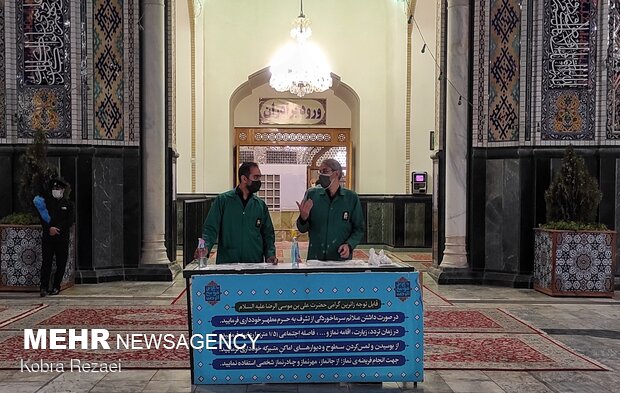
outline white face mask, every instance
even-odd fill
[[[61,199],[63,197],[64,191],[65,190],[52,190],[52,196],[57,199]]]

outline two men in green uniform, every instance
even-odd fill
[[[298,230],[303,233],[308,232],[310,241],[307,260],[331,260],[335,261],[352,259],[353,250],[361,241],[364,235],[365,225],[361,204],[358,195],[354,192],[339,185],[343,170],[339,162],[334,159],[327,159],[319,166],[319,182],[321,187],[310,188],[301,203],[297,203],[300,213],[297,223]]]
[[[275,234],[271,219],[265,202],[254,194],[261,188],[261,173],[257,163],[247,162],[241,165],[238,170],[238,176],[239,184],[235,189],[225,192],[217,196],[204,223],[202,236],[209,254],[214,244],[218,244],[216,264],[232,263],[259,263],[264,261],[273,264],[277,263],[275,248]]]
[[[261,262],[276,263],[274,228],[265,202],[255,195],[261,185],[261,173],[257,163],[247,162],[241,165],[238,170],[239,185],[234,189],[223,193],[217,196],[204,223],[202,236],[209,254],[214,244],[218,244],[216,263],[257,263]],[[300,214],[296,224],[301,233],[308,232],[310,241],[307,258],[322,260],[350,260],[354,249],[363,238],[365,226],[361,203],[356,193],[341,186],[340,181],[344,172],[339,162],[333,159],[326,159],[319,167],[320,175],[319,179],[320,187],[315,187],[308,190],[302,202],[298,204]]]

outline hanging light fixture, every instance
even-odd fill
[[[271,77],[269,83],[271,87],[280,92],[288,91],[300,97],[315,92],[323,92],[332,86],[331,72],[325,57],[319,47],[308,40],[312,33],[310,26],[310,20],[306,18],[303,12],[303,0],[301,0],[301,13],[294,21],[290,34],[294,41],[289,43],[275,54],[270,66]]]

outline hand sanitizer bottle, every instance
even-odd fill
[[[299,263],[301,259],[300,257],[299,246],[296,236],[294,236],[292,241],[291,252],[291,267],[294,268],[299,268]]]
[[[206,256],[207,252],[204,239],[200,238],[198,240],[199,242],[198,247],[199,251],[198,256],[198,267],[201,268],[205,267],[207,264],[207,260]]]

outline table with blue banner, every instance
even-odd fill
[[[210,347],[190,349],[192,384],[322,383],[373,382],[412,382],[416,385],[423,380],[423,308],[419,275],[412,266],[396,263],[374,266],[363,260],[343,262],[308,261],[293,269],[289,264],[238,264],[197,266],[194,261],[185,268],[190,337],[209,335]]]

